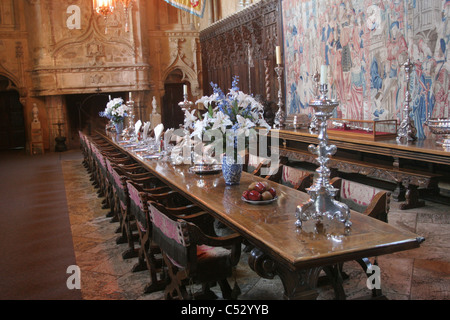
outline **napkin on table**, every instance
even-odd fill
[[[149,131],[151,124],[151,122],[145,122],[143,132],[143,139],[146,140],[148,136]]]
[[[138,135],[141,127],[142,125],[142,121],[140,120],[138,120],[135,125],[135,134]]]
[[[155,136],[155,141],[159,141],[161,137],[162,133],[164,129],[164,125],[163,124],[159,124],[159,126],[158,124],[154,130]]]
[[[164,148],[167,149],[167,147],[169,144],[171,140],[172,134],[173,136],[174,129],[172,128],[173,129],[168,129],[164,134]]]

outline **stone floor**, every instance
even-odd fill
[[[101,209],[102,198],[98,197],[78,154],[75,153],[71,160],[62,160],[62,165],[72,232],[77,265],[81,268],[81,291],[83,299],[90,300],[163,300],[162,292],[144,294],[143,289],[150,279],[146,270],[134,274],[131,270],[137,259],[122,260],[122,252],[126,249],[126,245],[117,245],[115,242],[117,225],[104,216],[109,211]],[[401,211],[398,203],[392,201],[389,217],[389,223],[427,238],[420,248],[384,256],[378,258],[382,274],[381,283],[383,292],[389,300],[446,300],[450,298],[450,206],[434,203],[427,200],[426,207]],[[248,267],[245,252],[230,282],[232,286],[237,283],[241,291],[239,299],[258,300],[274,300],[283,298],[283,289],[279,278],[268,280],[260,278]],[[366,286],[366,276],[355,262],[349,262],[344,265],[344,271],[350,276],[344,286],[348,299],[357,299],[369,296],[370,292]],[[333,293],[329,285],[319,288],[319,299],[333,299]],[[199,289],[193,286],[189,289],[193,291]]]

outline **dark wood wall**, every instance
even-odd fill
[[[201,32],[200,39],[202,54],[204,94],[208,95],[212,94],[211,82],[216,83],[226,93],[230,87],[234,76],[240,76],[240,88],[243,92],[256,95],[261,95],[265,101],[278,101],[278,81],[275,71],[276,63],[275,46],[282,46],[282,29],[281,0],[263,0],[258,3],[220,21]]]

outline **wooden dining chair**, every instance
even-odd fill
[[[261,168],[266,167],[270,166],[270,159],[260,157],[260,156],[255,155],[247,153],[246,152],[244,164],[243,171],[258,176],[262,175],[261,174]]]
[[[314,173],[310,171],[305,170],[291,166],[281,163],[278,168],[275,169],[274,172],[264,177],[267,179],[303,192],[313,184],[314,177]]]
[[[165,194],[171,190],[167,186],[147,189],[143,185],[131,180],[127,180],[127,186],[130,198],[130,212],[135,218],[139,239],[138,262],[133,266],[132,271],[137,272],[145,270],[148,270],[150,277],[150,282],[145,286],[144,293],[150,293],[163,290],[166,284],[166,279],[165,274],[162,269],[162,259],[157,257],[160,253],[160,248],[151,240],[151,222],[149,221],[148,208],[148,204],[147,202],[150,195],[157,194]]]
[[[183,200],[179,194],[173,191],[168,187],[146,188],[144,184],[139,183],[135,181],[127,180],[127,186],[131,201],[130,204],[130,211],[135,217],[139,239],[139,245],[138,262],[133,268],[133,272],[149,270],[151,282],[145,288],[146,293],[162,290],[165,286],[165,279],[161,259],[155,257],[160,253],[160,249],[151,239],[151,225],[150,218],[148,214],[148,201],[152,201],[160,203],[172,214],[179,217],[204,212],[201,208],[193,204],[186,199]],[[214,233],[212,228],[207,232]]]
[[[210,288],[212,283],[219,283],[224,300],[232,298],[232,290],[226,278],[232,276],[233,269],[239,261],[241,250],[241,238],[237,233],[224,237],[219,237],[205,233],[205,224],[213,224],[214,220],[210,215],[204,212],[190,215],[185,215],[181,218],[170,213],[165,206],[153,201],[149,201],[149,214],[152,225],[152,238],[160,247],[168,272],[168,282],[164,294],[166,299],[183,299],[202,298],[211,299],[216,297]],[[202,293],[193,295],[188,293],[186,286],[193,283],[202,285]]]
[[[362,213],[371,217],[387,223],[388,221],[388,214],[390,206],[390,199],[391,193],[387,191],[367,185],[352,181],[343,179],[339,177],[335,177],[329,183],[340,191],[335,199],[348,205],[350,209]]]
[[[117,244],[128,243],[128,248],[122,255],[124,259],[132,258],[137,256],[137,254],[134,244],[138,237],[133,235],[134,217],[130,212],[130,204],[131,202],[127,185],[127,180],[131,180],[142,183],[145,181],[149,188],[154,188],[164,186],[164,184],[158,179],[148,172],[144,173],[134,173],[123,170],[120,166],[112,165],[111,175],[114,181],[113,185],[115,204],[114,206],[117,212],[119,225],[118,232],[120,234],[116,241]]]

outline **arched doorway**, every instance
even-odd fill
[[[0,150],[25,149],[26,143],[26,134],[24,116],[23,107],[20,101],[20,97],[17,91],[8,89],[16,86],[7,78],[0,75]]]
[[[163,98],[162,115],[162,122],[165,128],[179,128],[183,124],[184,120],[184,114],[178,104],[184,100],[183,93],[183,74],[181,70],[177,69],[169,74],[165,81],[164,86],[165,94]]]

